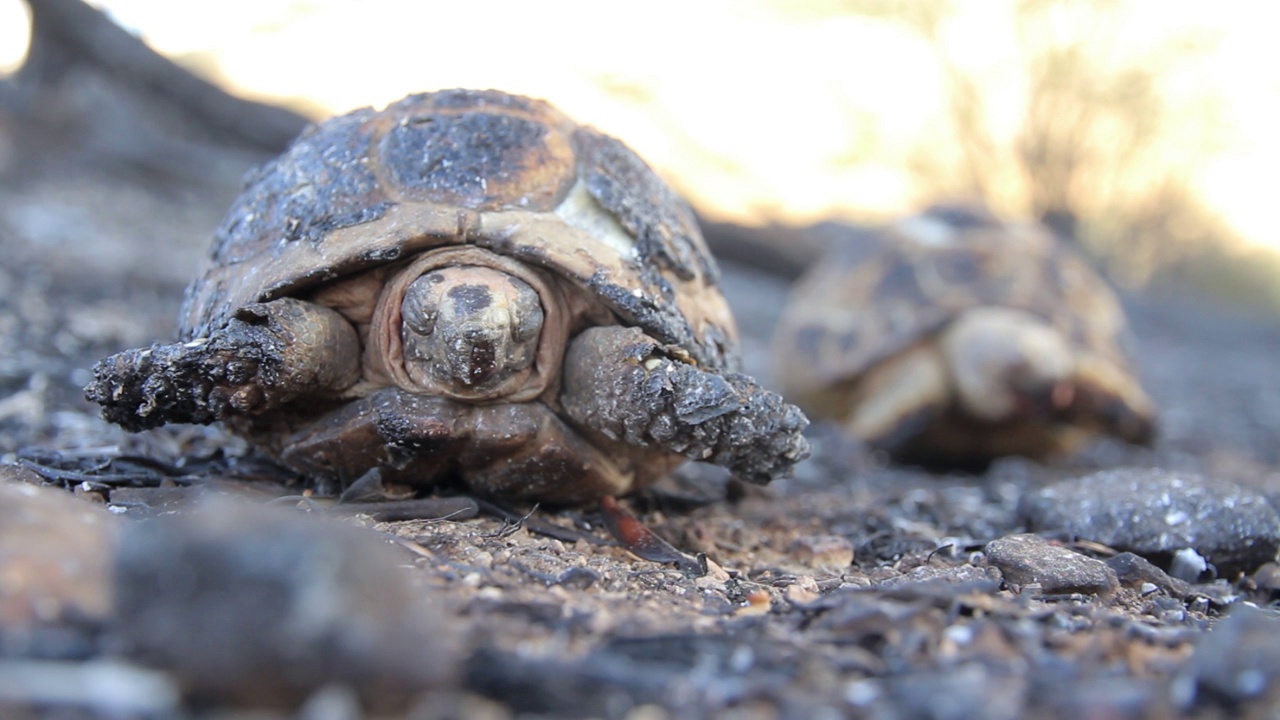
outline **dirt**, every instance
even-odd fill
[[[638,559],[610,540],[599,510],[517,509],[513,517],[377,522],[364,515],[347,520],[393,538],[402,564],[457,636],[454,680],[431,691],[409,712],[418,718],[463,715],[822,717],[929,718],[1263,716],[1280,692],[1269,655],[1222,681],[1214,655],[1230,655],[1229,632],[1273,638],[1277,623],[1246,631],[1245,615],[1219,634],[1223,616],[1246,600],[1266,607],[1273,599],[1267,567],[1181,593],[1139,584],[1104,593],[1055,593],[1006,581],[981,551],[991,541],[1024,531],[1017,510],[1022,495],[1053,481],[1105,468],[1133,466],[1202,472],[1280,499],[1280,373],[1275,372],[1280,320],[1202,297],[1127,295],[1145,384],[1161,408],[1161,439],[1149,450],[1102,442],[1079,456],[1049,467],[1010,458],[981,475],[941,476],[889,465],[823,425],[811,428],[815,454],[792,478],[761,489],[732,482],[713,469],[690,466],[654,491],[626,501],[647,525],[677,547],[708,558],[705,575]],[[257,486],[260,501],[302,490],[306,484],[259,463],[245,443],[215,428],[165,428],[134,435],[105,424],[80,394],[94,360],[120,349],[173,338],[182,291],[235,187],[196,188],[97,168],[64,166],[0,177],[0,455],[45,470],[47,480],[99,503],[124,501],[124,516],[182,512],[189,487]],[[736,264],[725,264],[725,288],[742,325],[748,370],[765,382],[791,369],[770,367],[766,347],[786,290],[786,280]],[[135,483],[104,480],[103,460],[124,457]],[[1114,554],[1108,548],[1049,538],[1101,561]],[[350,707],[318,690],[314,717]],[[195,711],[181,702],[165,710],[181,718]],[[141,456],[160,469],[145,481]]]

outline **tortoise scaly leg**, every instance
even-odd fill
[[[103,406],[103,417],[133,432],[170,423],[206,424],[234,415],[257,415],[302,395],[336,394],[352,385],[359,379],[359,340],[352,325],[335,310],[289,297],[242,307],[225,327],[206,338],[121,352],[94,365],[94,380],[85,389],[86,398]]]
[[[708,372],[688,362],[684,354],[660,343],[635,328],[611,326],[586,329],[571,342],[566,355],[561,403],[569,417],[580,426],[631,446],[668,448],[687,457],[727,467],[743,480],[760,484],[788,475],[795,464],[808,456],[809,446],[802,433],[808,422],[802,412],[745,375]]]

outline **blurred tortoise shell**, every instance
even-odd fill
[[[1131,341],[1123,309],[1111,288],[1069,245],[1041,226],[1004,223],[979,207],[939,206],[894,224],[878,235],[883,247],[869,255],[861,246],[836,247],[798,282],[780,321],[775,358],[785,395],[813,416],[849,423],[861,407],[875,407],[876,419],[864,421],[854,435],[901,458],[931,464],[980,465],[1003,453],[1043,457],[1074,449],[1083,437],[1099,431],[1135,442],[1148,443],[1154,430],[1154,410],[1133,369]],[[988,308],[1010,309],[1054,330],[1063,341],[1055,352],[1070,356],[1071,381],[1084,392],[1082,402],[1046,426],[1022,422],[977,422],[960,409],[943,384],[905,387],[897,367],[922,349],[938,349],[946,332],[975,311]]]

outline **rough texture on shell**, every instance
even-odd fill
[[[305,291],[319,284],[437,247],[472,244],[546,268],[598,298],[625,323],[638,326],[662,342],[684,347],[698,363],[712,370],[736,370],[736,331],[727,305],[718,288],[718,274],[689,207],[632,151],[615,139],[576,124],[546,103],[493,91],[453,90],[407,97],[379,112],[363,109],[310,128],[283,155],[252,176],[216,234],[205,273],[188,289],[180,332],[184,340],[205,337],[224,325],[240,306]]]
[[[1006,224],[984,213],[935,210],[899,223],[886,230],[884,250],[871,260],[833,253],[797,284],[780,325],[779,348],[787,348],[788,361],[810,371],[787,373],[795,394],[809,394],[855,379],[876,364],[931,336],[968,308],[992,305],[1024,309],[1048,320],[1079,348],[1096,354],[1121,369],[1129,367],[1130,342],[1122,309],[1113,291],[1075,251],[1039,226]]]

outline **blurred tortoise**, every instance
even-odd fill
[[[814,417],[839,421],[853,436],[903,462],[943,468],[981,468],[997,457],[1014,454],[1041,459],[1073,451],[1092,435],[1109,434],[1133,443],[1148,444],[1153,436],[1155,411],[1132,368],[1124,313],[1114,293],[1078,255],[1042,227],[1005,224],[980,209],[940,206],[895,224],[883,233],[884,247],[869,257],[838,249],[799,280],[781,319],[775,345],[784,394]]]
[[[573,122],[544,102],[493,91],[454,90],[410,96],[378,112],[362,109],[311,128],[249,182],[214,237],[206,270],[188,289],[180,320],[180,342],[119,353],[98,363],[85,396],[102,405],[104,417],[133,431],[173,422],[209,423],[220,419],[297,471],[350,483],[376,468],[387,482],[424,486],[453,475],[484,495],[575,503],[622,493],[655,481],[688,457],[720,464],[751,482],[767,482],[807,455],[803,414],[737,371],[740,363],[735,324],[718,284],[718,272],[687,205],[620,141]]]

